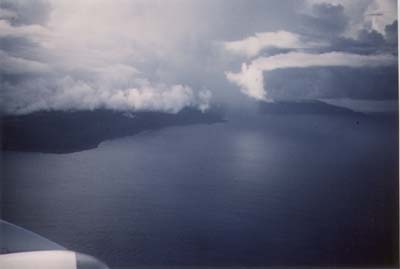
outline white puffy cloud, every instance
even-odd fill
[[[141,0],[131,1],[122,0],[117,2],[104,0],[92,1],[77,1],[49,0],[49,10],[40,9],[36,11],[32,10],[28,2],[4,2],[4,6],[0,6],[0,39],[8,41],[1,44],[6,45],[10,42],[27,42],[20,48],[18,43],[11,43],[8,53],[0,48],[0,75],[20,75],[19,80],[1,81],[2,89],[0,96],[3,100],[2,109],[9,113],[26,113],[40,110],[105,108],[119,110],[151,110],[175,113],[187,106],[196,107],[204,111],[208,108],[211,97],[211,91],[200,91],[182,83],[172,77],[168,83],[158,79],[150,72],[141,70],[143,66],[164,61],[174,61],[179,53],[178,45],[185,34],[190,32],[194,13],[193,3],[176,2],[169,6],[157,1],[150,2]],[[22,16],[30,13],[36,20],[26,20]],[[25,46],[29,46],[29,51],[25,51]],[[38,19],[47,17],[47,20]]]
[[[248,37],[241,40],[233,41],[224,43],[224,48],[229,52],[240,55],[244,55],[250,57],[255,56],[260,53],[263,49],[270,48],[297,49],[310,48],[323,45],[317,43],[304,40],[302,38],[300,35],[291,32],[283,31],[278,31],[274,32],[269,32],[257,33],[253,36]]]
[[[23,84],[25,92],[21,92],[17,95],[14,94],[2,96],[5,102],[2,105],[7,113],[18,114],[24,114],[42,110],[78,110],[76,109],[89,110],[103,108],[121,111],[159,111],[171,113],[177,113],[183,108],[188,106],[197,107],[203,111],[208,109],[211,96],[211,91],[203,90],[197,93],[187,86],[178,84],[169,86],[164,84],[154,84],[144,80],[138,82],[138,87],[122,88],[108,87],[108,84],[100,85],[96,83],[79,80],[77,81],[68,76],[51,84],[46,80],[29,81]],[[13,90],[11,85],[3,84],[2,87],[9,88],[9,93]],[[32,91],[37,93],[32,95]]]
[[[199,91],[198,95],[198,99],[199,109],[203,112],[204,112],[209,109],[210,105],[210,101],[212,97],[212,93],[210,90],[204,89],[200,91]]]
[[[291,68],[324,67],[338,66],[353,67],[372,67],[392,65],[397,64],[397,57],[390,55],[361,55],[339,52],[333,52],[318,54],[313,54],[297,52],[291,52],[289,53],[276,55],[268,57],[260,57],[254,60],[250,64],[244,63],[242,64],[241,71],[237,73],[230,72],[226,72],[227,79],[239,86],[242,92],[247,95],[256,99],[265,100],[270,100],[268,96],[268,92],[263,73],[276,69]]]

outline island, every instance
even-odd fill
[[[2,150],[13,151],[53,153],[70,153],[95,148],[103,141],[121,137],[134,135],[146,130],[155,130],[170,126],[179,126],[193,124],[210,124],[224,122],[221,112],[215,109],[202,112],[193,108],[184,108],[179,113],[149,112],[143,111],[139,112],[125,111],[117,111],[102,109],[90,111],[44,111],[36,112],[24,115],[8,115],[2,117],[1,126],[1,144]]]
[[[333,115],[344,115],[363,116],[366,114],[359,112],[347,108],[329,104],[318,100],[277,100],[272,102],[258,102],[258,108],[260,113],[269,114],[278,114],[282,115],[289,114],[317,114],[322,115],[326,114]]]

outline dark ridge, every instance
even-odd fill
[[[70,153],[94,148],[98,146],[102,141],[136,134],[145,130],[153,130],[171,126],[179,126],[193,124],[210,124],[224,121],[219,111],[213,110],[203,113],[198,110],[190,108],[186,108],[175,114],[156,112],[120,112],[102,109],[91,111],[64,111],[36,112],[31,114],[14,116],[6,116],[2,118],[2,150],[32,152],[55,153]]]
[[[259,112],[267,114],[280,114],[284,115],[293,114],[319,114],[354,115],[365,115],[360,112],[356,112],[350,109],[329,104],[321,101],[315,100],[302,100],[300,101],[286,101],[264,102],[259,102]]]

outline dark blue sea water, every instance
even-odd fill
[[[52,154],[8,152],[3,154],[3,218],[40,234],[70,249],[94,255],[113,266],[146,265],[320,265],[374,265],[393,264],[397,258],[398,191],[397,122],[384,117],[368,117],[320,115],[255,115],[228,118],[228,122],[209,125],[197,125],[167,128],[102,143],[99,148],[70,154]]]

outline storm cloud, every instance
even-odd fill
[[[276,96],[290,98],[289,88],[292,88],[292,98],[323,98],[327,95],[332,98],[340,98],[347,97],[365,99],[370,99],[378,96],[383,97],[396,98],[397,86],[397,42],[396,44],[397,21],[392,9],[397,7],[391,1],[365,1],[354,14],[358,19],[353,19],[348,12],[356,8],[348,1],[317,1],[308,1],[302,11],[302,24],[299,28],[302,34],[283,32],[282,43],[270,41],[268,37],[273,40],[277,36],[275,32],[259,34],[225,44],[226,51],[235,54],[240,50],[250,56],[258,57],[242,64],[239,72],[226,71],[226,78],[239,87],[242,93],[259,100],[272,101]],[[293,82],[285,77],[286,83],[281,81],[279,87],[280,93],[276,88],[272,90],[276,94],[270,94],[270,90],[267,80],[267,73],[276,70],[319,69],[326,69],[330,67],[345,70],[350,76],[340,76],[349,82],[356,78],[350,74],[358,72],[357,68],[373,71],[378,74],[383,67],[390,77],[371,76],[376,79],[372,84],[369,76],[357,78],[369,83],[345,83],[339,84],[313,76],[304,76],[301,80],[302,84],[295,85],[300,88],[293,91]],[[268,46],[284,47],[291,50],[275,55],[270,55],[266,52],[262,53],[262,49]],[[356,85],[362,85],[365,89],[361,94]],[[374,85],[374,91],[369,90],[365,85]],[[339,86],[336,90],[332,92],[332,85]],[[382,8],[392,8],[387,12],[383,12]],[[309,45],[298,41],[302,39],[307,41]],[[285,72],[277,72],[275,77],[283,74]],[[385,92],[385,94],[377,94],[373,92]],[[348,90],[352,89],[358,93],[356,94]],[[383,25],[389,21],[394,21],[390,24]],[[380,21],[375,17],[383,17]],[[389,80],[392,86],[386,84]],[[387,93],[388,88],[391,92]]]
[[[226,75],[228,80],[237,84],[245,94],[256,99],[265,100],[270,100],[270,99],[264,77],[263,78],[264,72],[272,71],[277,69],[294,68],[325,67],[333,66],[354,67],[374,67],[391,65],[395,65],[397,62],[397,58],[391,55],[361,55],[338,52],[334,52],[318,54],[309,54],[305,53],[291,52],[292,53],[281,54],[268,57],[261,57],[256,59],[249,64],[242,64],[241,71],[237,73],[227,72]]]
[[[27,113],[40,110],[64,110],[105,108],[119,110],[145,110],[175,113],[187,106],[197,107],[202,110],[207,110],[212,93],[204,87],[196,90],[173,79],[166,82],[153,76],[151,71],[144,72],[138,69],[146,70],[146,64],[164,61],[175,48],[176,39],[180,38],[180,33],[171,33],[182,30],[172,26],[170,33],[163,33],[158,22],[152,18],[153,23],[145,19],[167,11],[157,8],[157,2],[149,5],[142,1],[132,4],[127,1],[121,1],[118,6],[108,1],[95,2],[87,1],[72,4],[68,1],[38,1],[33,9],[31,1],[1,1],[0,35],[1,43],[0,59],[2,63],[0,68],[2,109],[7,113]],[[94,8],[97,12],[91,13]]]
[[[393,87],[388,87],[388,82],[397,81],[397,9],[394,0],[354,0],[318,0],[250,1],[243,0],[223,1],[173,0],[169,1],[121,0],[116,1],[18,0],[0,0],[0,93],[2,113],[28,113],[40,110],[65,110],[106,108],[120,110],[153,110],[174,113],[187,106],[205,110],[213,103],[226,102],[238,105],[249,96],[260,99],[289,98],[342,98],[378,100],[397,98]],[[349,82],[355,77],[351,74],[357,74],[360,80],[367,81],[374,77],[373,83],[334,83],[336,76]],[[311,68],[323,77],[306,75]],[[360,74],[383,74],[389,74],[364,77]],[[294,81],[300,82],[297,89]]]

